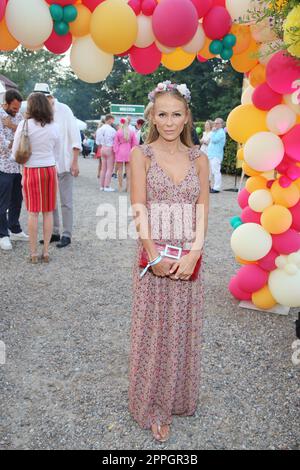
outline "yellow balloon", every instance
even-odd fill
[[[288,230],[291,226],[293,220],[291,212],[285,207],[280,205],[275,205],[272,206],[265,209],[262,214],[261,219],[261,224],[269,233],[274,234],[279,234],[283,233]]]
[[[232,139],[240,143],[246,143],[248,139],[256,133],[268,130],[266,122],[267,112],[258,109],[252,104],[246,104],[236,107],[229,115],[227,121],[227,128],[228,132]]]
[[[257,261],[248,261],[241,258],[237,256],[236,255],[236,259],[237,263],[244,265],[257,264]]]
[[[242,165],[242,169],[247,176],[256,176],[261,174],[261,173],[253,169],[244,161],[243,161]]]
[[[97,7],[92,14],[90,29],[91,35],[96,45],[102,50],[108,53],[115,54],[123,53],[132,47],[136,40],[138,32],[138,27],[137,18],[132,8],[121,0],[106,0]]]
[[[268,286],[267,285],[258,291],[253,293],[252,296],[252,302],[257,308],[264,309],[270,309],[274,307],[277,303],[273,297]]]
[[[175,51],[169,54],[163,54],[162,57],[161,63],[168,69],[174,71],[179,71],[184,69],[190,66],[193,62],[196,56],[196,54],[191,54],[186,52],[182,49],[178,47]]]
[[[287,208],[292,207],[298,203],[300,196],[300,192],[298,187],[297,184],[293,183],[288,187],[286,188],[282,188],[279,183],[279,181],[275,181],[271,187],[271,191],[275,204],[281,205]]]
[[[74,21],[69,24],[70,28],[70,31],[73,36],[78,37],[84,36],[89,34],[90,30],[91,12],[85,5],[79,4],[76,6],[78,14],[77,17]]]
[[[246,183],[246,188],[249,193],[253,193],[255,191],[262,189],[267,189],[267,181],[264,177],[260,176],[253,176],[249,178]]]
[[[252,40],[249,47],[243,53],[234,55],[231,60],[232,67],[237,71],[241,73],[245,73],[250,71],[251,70],[257,65],[258,61],[258,57],[256,56],[258,49],[258,45],[254,39],[252,39]]]

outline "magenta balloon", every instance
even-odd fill
[[[300,178],[300,167],[299,167],[295,165],[292,165],[287,169],[286,174],[288,177],[289,178],[293,181],[298,180],[296,179]]]
[[[200,18],[204,17],[212,7],[213,5],[213,0],[191,0],[197,11],[199,19]]]
[[[293,222],[292,223],[291,228],[297,231],[298,232],[300,232],[300,200],[296,205],[288,209],[291,213],[293,218]]]
[[[7,0],[0,0],[0,21],[2,21],[3,17],[4,17],[7,3]]]
[[[142,9],[142,13],[146,16],[152,16],[157,6],[157,4],[156,0],[143,0],[141,7]]]
[[[277,267],[275,263],[276,258],[280,255],[273,249],[271,249],[269,253],[258,261],[258,265],[263,269],[267,271],[272,271],[276,269]]]
[[[99,4],[100,4],[105,0],[82,0],[82,4],[87,7],[93,12]]]
[[[279,185],[283,188],[289,188],[287,187],[291,186],[292,182],[286,175],[282,175],[281,177],[280,175],[279,181]]]
[[[276,235],[272,235],[273,243],[273,247],[278,253],[287,255],[299,250],[300,248],[300,235],[297,231],[293,229],[288,230],[282,234]]]
[[[292,128],[288,133],[281,137],[284,145],[285,151],[288,157],[299,162],[300,162],[300,124],[298,124]]]
[[[267,83],[263,83],[255,88],[252,97],[253,104],[259,109],[267,111],[272,109],[275,106],[281,104],[282,100],[282,95],[274,91]]]
[[[141,12],[141,4],[140,0],[130,0],[128,3],[128,5],[132,8],[136,15],[137,17]]]
[[[243,209],[248,206],[248,201],[250,194],[247,190],[248,189],[244,188],[238,194],[238,203],[241,208],[242,209]]]
[[[161,44],[170,47],[178,47],[186,44],[191,41],[195,34],[199,25],[198,20],[198,14],[196,9],[190,0],[162,0],[157,6],[152,17],[152,23],[154,35]]]
[[[256,212],[252,210],[249,206],[246,206],[243,210],[241,214],[241,219],[243,223],[253,223],[260,224],[261,217],[261,213]]]
[[[131,64],[135,71],[143,75],[151,74],[159,67],[161,60],[162,54],[160,50],[156,46],[154,42],[151,46],[144,48],[140,48],[133,46],[130,50],[129,58]]]
[[[209,38],[214,39],[222,39],[225,35],[229,33],[232,24],[232,20],[230,15],[226,9],[226,8],[220,6],[216,6],[209,10],[209,11],[204,18],[203,23],[203,27],[206,34]]]
[[[239,288],[243,291],[250,293],[256,292],[261,289],[267,284],[269,273],[264,270],[257,265],[244,265],[237,274],[237,284]]]
[[[44,44],[47,49],[51,52],[55,54],[60,54],[64,53],[71,47],[72,43],[72,34],[70,33],[67,34],[62,36],[59,35],[53,30],[50,36]]]
[[[64,7],[68,5],[74,4],[77,1],[75,0],[46,0],[48,4],[56,4],[61,6]]]
[[[246,292],[241,290],[238,285],[237,279],[236,275],[234,278],[233,276],[228,286],[229,290],[234,297],[239,300],[251,300],[251,293]]]
[[[283,94],[291,94],[296,90],[292,86],[293,82],[300,78],[300,66],[298,60],[288,55],[286,51],[279,51],[270,60],[267,65],[266,72],[267,82],[269,85],[275,92]]]

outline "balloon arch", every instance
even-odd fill
[[[232,295],[241,300],[251,300],[258,308],[269,309],[278,304],[294,307],[300,306],[300,102],[300,69],[299,65],[300,49],[299,37],[294,43],[290,40],[300,24],[300,5],[293,0],[260,1],[256,0],[129,0],[67,0],[0,0],[0,51],[14,50],[20,44],[33,50],[45,47],[54,54],[61,54],[71,48],[70,61],[72,69],[81,80],[92,83],[104,80],[112,70],[115,56],[128,56],[133,69],[139,74],[151,74],[162,64],[169,70],[178,71],[187,68],[195,59],[204,62],[215,57],[230,61],[236,71],[246,74],[250,83],[242,97],[242,104],[232,111],[228,117],[227,128],[231,137],[241,145],[238,155],[248,179],[245,187],[237,197],[242,213],[231,220],[234,230],[230,244],[237,260],[242,266],[228,286]],[[283,25],[284,33],[280,38],[275,34],[274,19],[283,12],[288,12]],[[274,15],[265,16],[265,9],[273,10]]]

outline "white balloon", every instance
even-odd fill
[[[112,54],[109,54],[99,49],[93,41],[90,35],[78,38],[77,38],[73,44],[70,55],[70,64],[75,74],[82,80],[89,83],[96,83],[105,80],[112,70],[114,62],[114,58]]]
[[[10,0],[7,5],[6,10],[6,21],[9,32],[22,44],[24,44],[29,47],[33,47],[41,45],[47,40],[51,33],[53,28],[53,21],[50,13],[49,6],[44,0]]]
[[[268,254],[272,246],[272,237],[261,225],[253,223],[247,223],[239,226],[233,233],[231,239],[231,247],[235,255],[245,260],[250,261],[256,261],[262,258]]]
[[[226,0],[226,7],[233,21],[236,21],[244,17],[251,8],[251,0]]]
[[[286,94],[288,95],[284,95],[283,99],[284,99],[285,104],[297,114],[300,115],[300,104],[297,104],[296,99],[296,93],[295,95],[291,94]],[[300,91],[299,93],[299,102],[300,100]],[[298,91],[297,94],[298,96]]]
[[[274,42],[261,44],[258,51],[259,55],[258,58],[260,63],[264,65],[267,65],[270,60],[278,51],[283,44],[280,40]]]
[[[241,102],[243,105],[246,104],[253,104],[252,100],[252,96],[254,92],[255,88],[253,88],[250,84],[245,90],[242,95]]]
[[[157,40],[155,42],[158,49],[165,54],[169,54],[175,51],[175,48],[171,48],[166,46],[162,44]]]
[[[277,167],[282,160],[285,152],[282,140],[276,135],[270,132],[259,132],[250,137],[246,143],[244,149],[244,158],[247,164],[255,170],[257,171],[266,172],[272,170]]]
[[[199,24],[199,26],[194,36],[191,41],[181,48],[186,52],[189,53],[197,53],[203,48],[205,41],[206,36],[205,35],[203,28],[203,26]]]
[[[151,45],[155,40],[155,39],[152,27],[152,17],[149,17],[144,15],[140,15],[137,17],[138,29],[138,33],[137,38],[135,42],[135,46],[141,48],[145,48]]]
[[[255,191],[251,193],[248,200],[248,204],[253,211],[258,212],[262,212],[267,208],[273,205],[273,199],[270,191],[264,189],[260,189]]]
[[[300,268],[295,264],[289,264],[284,265],[283,269],[277,269],[271,272],[269,277],[268,284],[271,293],[275,300],[280,304],[290,307],[300,307]]]
[[[288,132],[296,123],[297,118],[295,112],[290,108],[286,105],[277,105],[270,110],[267,115],[267,126],[270,131],[278,135],[282,135]]]

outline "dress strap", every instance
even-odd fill
[[[148,144],[142,144],[144,145],[139,145],[139,147],[144,155],[152,160],[153,156],[153,151],[150,145]]]
[[[190,160],[193,161],[202,156],[205,155],[200,149],[200,146],[196,145],[196,146],[191,147],[189,152]]]

